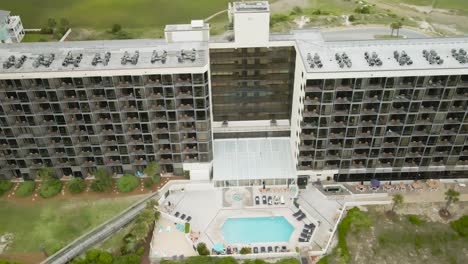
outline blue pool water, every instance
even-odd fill
[[[222,233],[226,242],[229,243],[251,243],[274,242],[284,242],[289,241],[291,235],[294,229],[292,225],[283,217],[256,217],[254,218],[230,218],[226,220],[222,227]]]

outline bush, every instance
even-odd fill
[[[125,174],[120,178],[118,179],[117,184],[118,190],[123,193],[127,193],[133,191],[139,185],[139,181],[137,177],[133,175],[129,174]]]
[[[468,215],[465,215],[459,219],[451,222],[450,224],[453,230],[457,232],[460,236],[465,237],[467,237],[468,235]]]
[[[356,17],[357,16],[351,15],[350,15],[348,19],[350,22],[353,22],[357,20]]]
[[[142,256],[143,255],[145,250],[144,247],[141,247],[137,249],[136,253],[138,256]]]
[[[161,180],[161,176],[158,174],[159,175],[154,175],[152,178],[154,184],[159,184]]]
[[[203,256],[210,255],[210,252],[206,245],[207,244],[200,242],[202,243],[198,243],[197,247],[197,251],[199,255]]]
[[[86,187],[86,183],[85,182],[82,178],[76,177],[75,177],[68,182],[68,188],[71,194],[76,194],[80,193],[84,191]]]
[[[126,254],[128,255],[119,256],[115,257],[113,262],[111,263],[114,264],[140,264],[141,262],[141,257],[135,254]]]
[[[146,176],[153,177],[153,181],[155,176],[159,174],[159,166],[155,161],[148,163],[146,168],[144,169],[144,173],[148,175]]]
[[[144,179],[144,187],[148,189],[151,189],[153,187],[154,183],[153,179],[150,177],[148,177]]]
[[[270,21],[270,25],[273,25],[277,23],[286,22],[290,20],[290,17],[284,14],[274,14],[273,16],[272,14]]]
[[[94,175],[95,176],[95,180],[93,181],[91,185],[91,189],[96,192],[104,192],[109,191],[112,187],[112,179],[111,177],[106,170],[101,168],[96,171]]]
[[[63,185],[61,181],[57,179],[51,179],[44,182],[41,187],[40,192],[41,197],[45,198],[49,198],[57,195],[62,189]]]
[[[190,179],[190,171],[186,171],[188,170],[184,171],[184,176],[186,179]]]
[[[425,221],[421,219],[421,218],[416,215],[410,215],[407,217],[409,222],[415,225],[422,225]]]
[[[111,31],[112,33],[116,33],[120,31],[121,31],[122,27],[120,24],[114,24],[112,27]]]
[[[190,231],[190,223],[185,223],[185,232],[187,235]]]
[[[250,254],[252,253],[252,249],[249,247],[243,247],[242,249],[241,247],[240,254]]]
[[[13,186],[14,185],[11,181],[7,180],[0,180],[0,196],[1,196],[5,193],[9,191]]]
[[[338,226],[338,243],[337,248],[339,251],[341,257],[345,263],[348,263],[350,259],[350,255],[346,240],[347,235],[353,226],[357,233],[362,229],[370,228],[371,222],[367,214],[363,213],[356,206],[348,211],[347,215],[343,218],[342,222]]]
[[[16,194],[17,196],[21,197],[25,197],[30,196],[33,192],[35,188],[36,183],[33,181],[26,181],[22,183],[21,183],[18,188]]]
[[[372,11],[372,6],[368,5],[362,5],[357,7],[356,7],[354,11],[355,13],[364,14],[370,14]]]
[[[4,260],[0,259],[0,264],[22,264],[22,263],[14,261]]]

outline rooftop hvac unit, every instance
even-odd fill
[[[464,49],[460,48],[459,50],[453,49],[451,50],[452,56],[453,57],[461,64],[464,64],[468,62],[468,57],[467,53]]]
[[[196,60],[196,49],[192,49],[188,51],[183,49],[181,51],[177,53],[178,61],[179,63],[183,63],[185,61],[189,60],[193,62]]]
[[[439,56],[435,50],[423,50],[423,56],[431,65],[436,64],[440,65],[443,64],[444,60]]]
[[[323,66],[320,56],[316,53],[315,53],[313,58],[309,52],[307,55],[307,60],[311,68],[316,68],[314,67],[322,68]]]
[[[167,51],[164,50],[162,54],[160,56],[156,50],[154,50],[152,54],[151,61],[151,63],[155,63],[157,61],[161,61],[162,64],[166,64],[165,63],[167,59]]]
[[[126,65],[128,61],[129,62],[134,65],[136,65],[138,63],[139,55],[139,51],[135,51],[133,55],[130,58],[130,54],[127,52],[129,51],[125,51],[125,52],[121,59],[121,64],[124,65]]]
[[[394,52],[394,56],[395,60],[399,63],[400,66],[408,65],[412,65],[413,63],[413,62],[408,54],[403,50],[401,53],[396,50]]]
[[[335,59],[337,62],[340,68],[344,68],[346,66],[347,68],[351,68],[352,66],[352,62],[348,55],[344,52],[342,54],[338,53],[335,54]]]
[[[372,52],[370,55],[367,51],[364,54],[364,56],[370,67],[371,66],[382,66],[383,63],[376,52]]]
[[[62,61],[62,66],[66,67],[71,64],[75,66],[75,67],[79,67],[79,63],[80,63],[83,57],[84,56],[80,53],[78,56],[74,57],[73,56],[71,52],[72,51],[69,51],[64,59],[63,63]]]
[[[42,65],[46,67],[50,67],[55,58],[55,54],[51,53],[49,54],[45,54],[47,55],[41,54],[34,60],[33,65],[34,68],[38,68],[41,64]]]
[[[3,68],[7,69],[13,67],[11,66],[15,66],[15,68],[19,68],[23,65],[27,58],[27,56],[23,55],[17,59],[14,55],[11,55],[7,60],[3,62]]]
[[[91,63],[94,67],[95,66],[99,63],[101,63],[105,66],[107,66],[109,62],[111,55],[111,53],[109,52],[107,52],[104,54],[104,58],[102,58],[100,53],[97,53],[95,54]]]

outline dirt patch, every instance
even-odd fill
[[[12,253],[0,254],[0,259],[3,259],[11,261],[16,261],[21,263],[30,264],[35,264],[39,263],[45,259],[44,253],[40,252],[34,252],[32,253]]]

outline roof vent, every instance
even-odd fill
[[[315,53],[313,58],[309,52],[307,55],[307,60],[311,68],[315,68],[316,65],[318,68],[322,68],[323,66],[320,56],[316,53]]]
[[[91,63],[94,67],[95,66],[99,63],[101,63],[105,66],[107,66],[111,56],[111,54],[110,52],[106,52],[104,55],[104,58],[102,58],[100,53],[96,53]]]
[[[162,54],[160,56],[156,50],[154,50],[152,54],[151,60],[151,64],[152,62],[153,64],[157,61],[161,61],[162,65],[163,64],[166,62],[167,56],[167,51],[164,50]]]
[[[76,67],[79,67],[79,63],[80,63],[83,57],[84,56],[80,53],[78,56],[74,57],[73,56],[71,52],[72,51],[69,51],[64,59],[63,63],[62,61],[62,66],[66,67],[71,64],[72,64]]]
[[[55,58],[55,54],[51,53],[49,54],[45,54],[47,55],[41,54],[34,60],[33,65],[34,68],[38,68],[41,64],[42,65],[46,67],[49,67],[54,60]]]
[[[196,49],[193,49],[189,51],[182,49],[181,51],[177,53],[178,61],[179,63],[183,63],[184,61],[189,60],[193,62],[196,60]]]
[[[7,69],[13,66],[14,64],[15,68],[19,68],[23,65],[27,58],[27,56],[23,55],[17,59],[16,58],[14,55],[11,55],[3,64],[3,68]]]
[[[394,52],[394,56],[395,60],[399,63],[400,66],[408,65],[412,65],[413,63],[413,62],[408,54],[403,50],[401,53],[396,50]]]
[[[376,52],[372,52],[370,55],[367,51],[364,54],[364,56],[370,67],[371,66],[382,66],[383,63]]]
[[[352,63],[350,59],[346,53],[344,52],[341,54],[337,53],[335,54],[335,58],[340,68],[344,68],[345,66],[349,68],[353,67],[352,66]]]
[[[131,64],[136,65],[138,61],[139,55],[139,51],[135,51],[133,55],[130,58],[130,53],[129,55],[128,51],[125,51],[125,52],[122,58],[121,59],[121,64],[126,66],[127,62],[131,62]]]
[[[423,50],[423,55],[429,63],[430,64],[436,64],[440,65],[443,64],[444,60],[439,56],[435,50],[429,50],[431,51],[426,50]]]
[[[464,49],[460,48],[457,52],[456,48],[451,50],[452,56],[453,57],[461,64],[464,64],[468,62],[468,57],[467,53]]]

